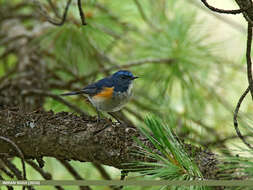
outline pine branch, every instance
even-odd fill
[[[137,144],[132,137],[136,137],[156,151],[151,145],[138,131],[127,127],[123,124],[117,124],[107,120],[97,123],[95,117],[79,116],[65,112],[61,112],[56,114],[52,112],[38,111],[27,113],[23,113],[18,110],[9,110],[0,110],[0,135],[9,138],[18,145],[26,158],[34,158],[48,156],[66,160],[78,160],[82,162],[94,162],[115,167],[121,169],[127,167],[121,164],[132,162],[137,160],[144,161],[148,161],[148,158],[142,157],[138,157],[131,152],[137,149]],[[214,154],[195,148],[189,145],[188,149],[190,153],[195,152],[192,157],[202,169],[205,177],[215,176],[217,168],[216,167],[217,162]],[[9,147],[6,143],[0,142],[0,153],[8,153],[9,156],[17,156],[17,152],[9,149]],[[103,128],[106,128],[98,133],[95,132]],[[207,163],[211,163],[210,166],[206,167]]]
[[[71,165],[68,161],[60,159],[57,160],[68,170],[68,172],[77,180],[84,180],[79,174]],[[88,186],[80,186],[80,190],[90,190],[92,189]]]
[[[249,86],[241,96],[239,100],[238,101],[234,114],[234,119],[233,117],[234,122],[234,126],[237,134],[239,138],[243,141],[243,143],[251,149],[253,149],[252,145],[248,143],[244,137],[241,133],[238,126],[238,122],[237,119],[239,110],[242,103],[244,99],[249,92],[250,91],[250,87]]]
[[[40,167],[35,163],[34,162],[30,160],[26,160],[27,163],[35,170],[39,173],[40,173],[40,174],[44,179],[48,180],[52,180],[52,175],[50,173],[46,172]],[[55,186],[55,189],[60,190],[65,190],[60,186]]]

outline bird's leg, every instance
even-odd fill
[[[118,118],[117,118],[116,114],[115,114],[112,112],[108,112],[109,116],[110,114],[115,120],[116,118],[116,122],[117,120],[121,125],[122,123],[122,121]]]

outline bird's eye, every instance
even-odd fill
[[[128,77],[124,75],[123,76],[122,74],[121,79],[127,79]]]

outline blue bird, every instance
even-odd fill
[[[66,96],[82,94],[86,95],[91,103],[96,108],[98,116],[98,121],[100,120],[100,116],[99,111],[111,112],[115,112],[120,110],[130,99],[132,95],[133,80],[134,80],[140,77],[138,77],[133,75],[130,71],[125,70],[121,70],[116,72],[110,76],[88,85],[86,87],[79,91],[66,93],[60,95]]]

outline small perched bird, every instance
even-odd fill
[[[67,96],[74,95],[83,94],[87,96],[89,100],[96,109],[98,114],[98,120],[100,120],[100,116],[99,111],[111,112],[115,112],[118,111],[128,102],[132,95],[133,80],[137,79],[138,77],[133,75],[130,71],[124,70],[120,70],[108,77],[102,79],[87,86],[81,90],[80,91],[72,92],[62,94],[60,95]]]

